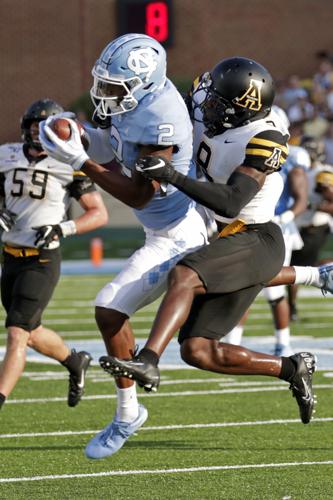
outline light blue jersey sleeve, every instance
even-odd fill
[[[109,162],[114,159],[115,155],[109,140],[109,129],[96,129],[90,128],[86,131],[89,137],[89,145],[87,153],[91,159],[100,164],[105,164]]]
[[[168,80],[164,88],[147,96],[142,100],[134,111],[115,118],[112,122],[111,140],[114,148],[118,153],[118,158],[126,168],[133,171],[140,152],[140,146],[147,145],[166,147],[173,146],[172,164],[176,170],[186,175],[195,176],[195,166],[192,160],[192,124],[185,104],[178,91],[171,82]],[[136,214],[142,224],[151,229],[160,229],[170,225],[184,216],[195,203],[191,199],[172,185],[168,185],[165,194],[157,193],[148,205],[141,210],[135,210]]]

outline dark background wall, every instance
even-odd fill
[[[51,97],[68,107],[91,86],[90,69],[103,47],[117,35],[116,0],[0,0],[0,64],[1,70],[0,87],[1,103],[0,142],[19,140],[19,120],[24,109],[34,100],[44,97]],[[333,50],[333,0],[173,0],[174,44],[168,51],[168,75],[177,81],[186,80],[209,68],[222,58],[234,55],[242,55],[256,59],[268,67],[276,78],[284,78],[295,72],[303,78],[314,73],[316,66],[315,52],[319,50]]]

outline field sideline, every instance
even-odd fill
[[[58,330],[70,345],[94,347],[95,362],[88,373],[85,399],[75,409],[66,406],[67,376],[61,367],[30,356],[25,373],[1,413],[0,447],[2,458],[0,464],[0,497],[4,499],[57,499],[70,498],[93,499],[210,499],[302,499],[309,497],[316,499],[330,499],[333,485],[332,423],[333,419],[333,368],[332,297],[322,297],[320,293],[302,294],[299,305],[301,321],[292,325],[293,343],[297,350],[311,347],[318,357],[320,370],[315,374],[315,391],[318,396],[317,412],[312,423],[305,426],[299,422],[297,406],[284,382],[266,377],[246,377],[222,376],[185,367],[178,355],[178,348],[176,340],[162,362],[162,383],[157,394],[148,394],[140,390],[140,400],[149,410],[149,419],[141,430],[114,457],[96,462],[87,460],[83,452],[86,443],[94,433],[111,420],[115,408],[114,383],[96,364],[102,345],[93,320],[93,300],[97,291],[108,279],[104,275],[65,276],[61,280],[45,315],[45,325]],[[271,314],[266,302],[259,296],[248,319],[244,344],[270,351],[273,345]],[[147,336],[158,303],[136,313],[133,323],[140,344]],[[0,354],[5,348],[5,331],[0,335]]]

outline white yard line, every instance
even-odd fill
[[[230,427],[259,426],[267,425],[300,424],[299,419],[277,419],[275,420],[241,422],[225,422],[219,423],[197,424],[181,424],[175,425],[153,426],[146,426],[141,428],[138,432],[145,431],[157,431],[195,429],[223,428]],[[100,431],[100,429],[94,429],[96,430],[74,431],[64,431],[44,432],[26,433],[0,434],[0,439],[5,439],[37,437],[46,437],[69,436],[94,434]],[[333,417],[329,417],[325,418],[313,418],[311,423],[329,422],[333,422]]]
[[[244,388],[236,389],[234,388],[218,390],[207,390],[189,391],[165,392],[153,394],[145,393],[140,394],[140,398],[180,397],[201,396],[211,395],[232,394],[248,393],[284,391],[288,390],[288,385],[284,384],[283,386],[272,386],[266,387],[262,386],[258,387]],[[63,397],[56,397],[52,398],[41,398],[19,399],[15,399],[6,401],[6,405],[11,404],[42,404],[56,402],[67,401],[67,398]],[[87,395],[84,397],[85,401],[108,399],[116,399],[116,394],[102,395],[95,395],[91,396]],[[313,389],[328,389],[332,390],[333,384],[316,384]]]
[[[0,478],[0,483],[24,482],[31,481],[42,481],[58,479],[88,478],[91,477],[103,477],[120,476],[168,474],[201,472],[212,471],[225,471],[247,469],[283,468],[293,467],[296,466],[333,465],[333,461],[315,461],[311,462],[298,462],[280,463],[258,464],[225,465],[221,466],[208,466],[184,468],[130,470],[108,471],[96,473],[86,473],[70,474],[52,475],[28,477],[4,478]]]

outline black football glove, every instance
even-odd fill
[[[155,180],[161,183],[168,183],[173,181],[177,178],[177,173],[172,165],[169,161],[162,157],[158,156],[145,156],[138,159],[135,166],[137,171],[141,173],[145,177],[151,180]]]
[[[15,223],[15,220],[16,214],[6,209],[0,209],[0,231],[2,228],[2,230],[7,232],[12,228]]]
[[[62,227],[59,224],[55,225],[47,225],[39,227],[33,227],[36,231],[36,238],[34,243],[37,248],[43,248],[47,247],[52,241],[60,239],[63,236]]]

